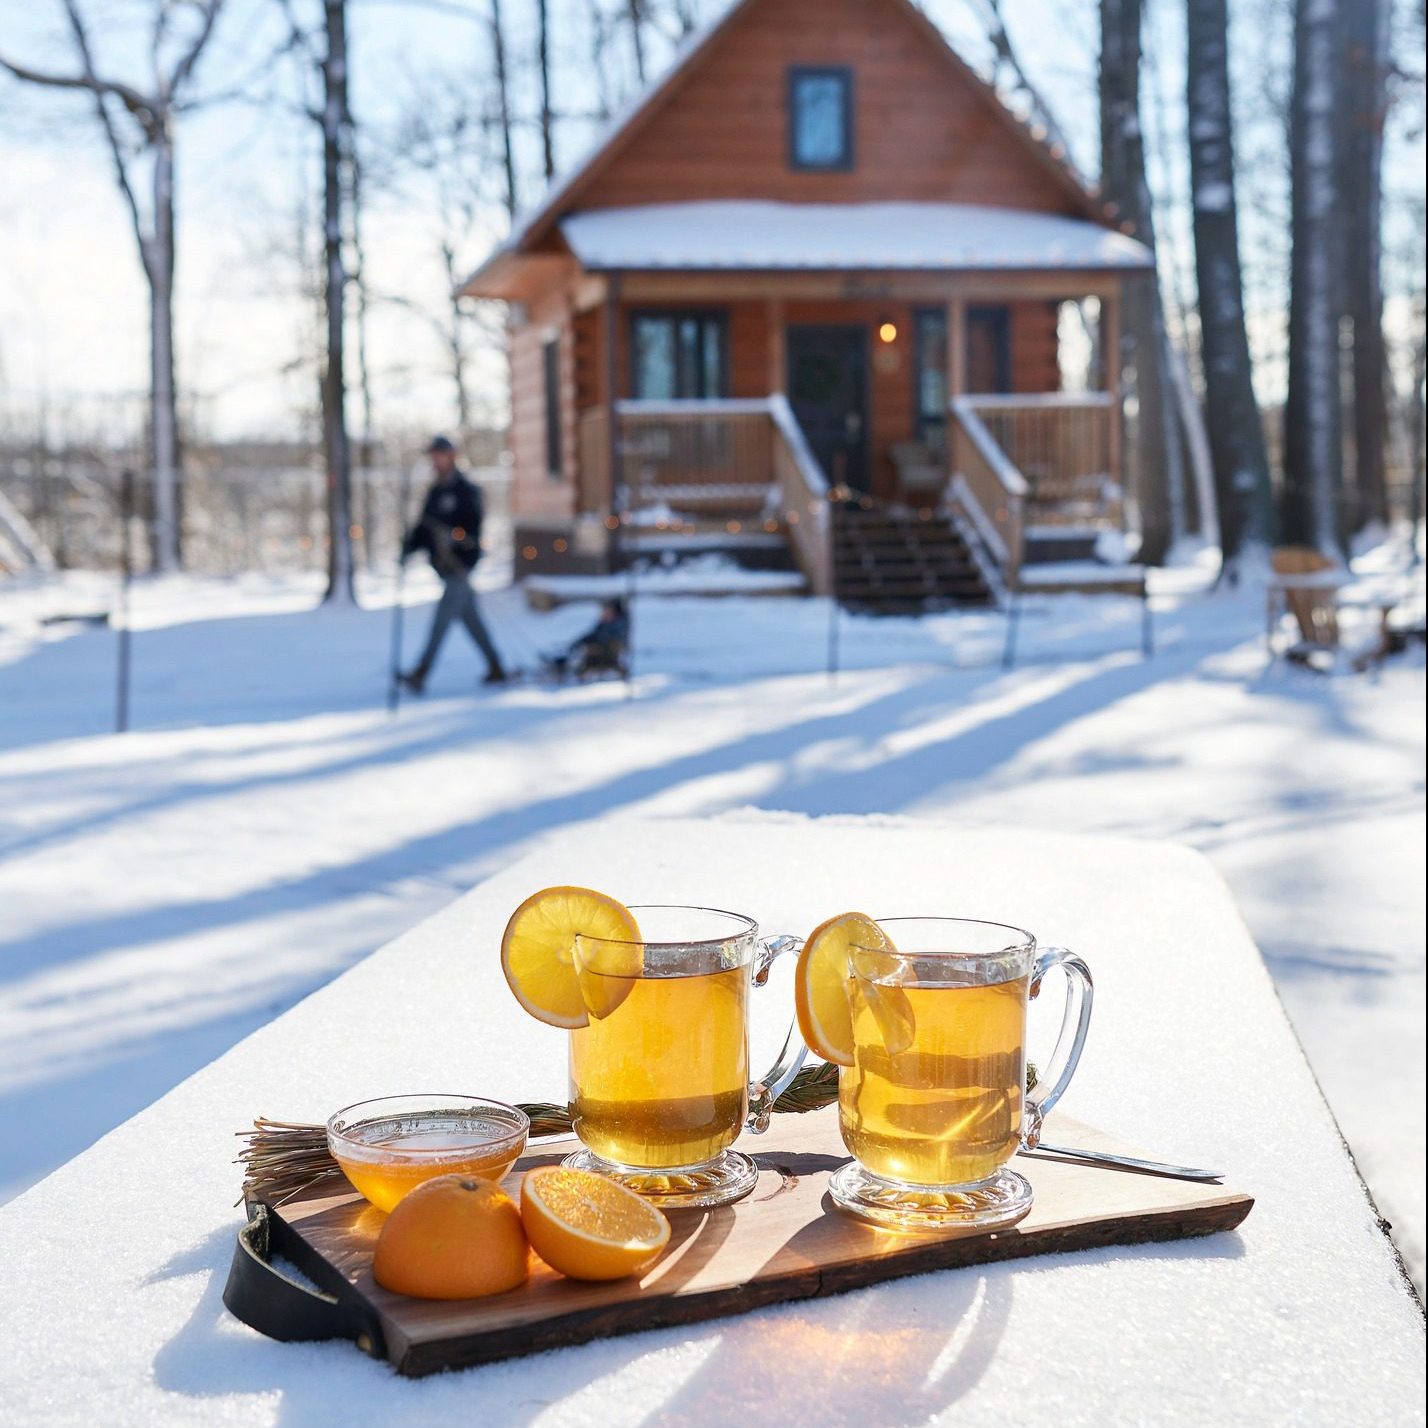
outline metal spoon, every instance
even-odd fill
[[[1102,1152],[1052,1145],[1042,1141],[1031,1151],[1021,1152],[1033,1156],[1044,1154],[1054,1157],[1063,1157],[1088,1164],[1138,1173],[1199,1182],[1220,1182],[1224,1176],[1222,1172],[1150,1161]]]

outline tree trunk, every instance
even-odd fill
[[[553,178],[555,171],[553,120],[550,83],[549,0],[537,0],[538,36],[538,62],[540,93],[540,122],[544,176],[548,182]]]
[[[609,119],[614,109],[614,99],[611,88],[610,69],[606,62],[609,44],[609,35],[605,16],[599,0],[586,0],[591,42],[591,63],[596,87],[597,101],[597,118],[604,121]]]
[[[172,136],[166,132],[155,146],[152,180],[153,228],[143,244],[143,263],[150,290],[150,431],[153,489],[151,548],[153,569],[164,574],[178,569],[180,562],[178,473],[179,465],[174,338],[173,286],[175,266],[175,246]]]
[[[514,218],[519,208],[519,201],[513,143],[510,89],[501,0],[491,0],[491,22],[494,65],[501,132],[505,186],[505,204],[509,217]]]
[[[1382,155],[1387,96],[1389,0],[1353,0],[1341,7],[1342,85],[1340,214],[1344,223],[1342,309],[1352,328],[1353,449],[1354,499],[1347,514],[1355,531],[1371,524],[1387,525],[1389,516],[1386,478],[1387,362],[1383,330],[1382,249]]]
[[[463,437],[469,436],[472,425],[472,416],[467,367],[467,357],[463,326],[464,314],[459,293],[461,273],[458,269],[455,249],[448,240],[443,242],[441,251],[445,269],[449,308],[449,321],[447,327],[447,347],[451,362],[451,371],[457,407],[459,428]]]
[[[1187,7],[1187,97],[1196,270],[1209,438],[1219,507],[1223,558],[1229,565],[1245,546],[1268,546],[1273,540],[1273,505],[1267,452],[1252,380],[1252,366],[1244,314],[1233,153],[1233,126],[1229,87],[1227,0],[1189,0]]]
[[[1142,538],[1141,559],[1148,564],[1161,564],[1172,543],[1185,533],[1184,463],[1168,361],[1168,337],[1157,279],[1153,274],[1127,282],[1125,304],[1125,335],[1129,342],[1138,406],[1138,501]],[[1103,194],[1137,239],[1155,251],[1153,211],[1146,175],[1139,98],[1142,0],[1100,0],[1101,44],[1099,79]]]
[[[643,0],[627,0],[627,6],[637,78],[642,87],[646,82],[646,61],[644,41],[644,31],[645,17]]]
[[[1291,253],[1288,384],[1285,412],[1285,472],[1282,511],[1285,538],[1294,543],[1314,547],[1327,554],[1342,554],[1339,511],[1342,488],[1342,435],[1339,336],[1338,250],[1340,236],[1336,119],[1337,115],[1337,0],[1296,0],[1294,80],[1291,107]]]
[[[345,407],[346,385],[344,359],[346,277],[343,250],[344,169],[348,122],[346,21],[345,0],[324,0],[327,49],[323,65],[324,87],[323,132],[324,202],[324,289],[326,324],[326,351],[321,383],[321,399],[326,463],[328,531],[328,586],[324,599],[326,603],[349,604],[355,601],[351,528],[351,457]]]
[[[375,446],[374,398],[368,340],[369,332],[370,291],[366,270],[366,250],[362,233],[364,195],[360,158],[354,141],[350,157],[351,182],[350,187],[351,226],[356,296],[356,325],[358,380],[361,414],[361,433],[358,444],[357,487],[354,509],[360,527],[364,564],[369,571],[374,567],[376,558],[374,497],[372,474]]]

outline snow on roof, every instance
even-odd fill
[[[899,269],[918,270],[1019,269],[1136,269],[1152,267],[1153,257],[1143,244],[1098,224],[1053,214],[951,203],[797,203],[740,200],[692,202],[597,210],[574,214],[560,222],[563,235],[586,270],[789,270]]]

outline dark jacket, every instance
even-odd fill
[[[436,481],[428,492],[419,521],[406,536],[402,549],[403,559],[418,551],[425,551],[437,573],[445,579],[457,574],[469,574],[480,558],[483,505],[480,490],[458,471],[449,479]]]

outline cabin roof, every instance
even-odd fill
[[[684,42],[663,74],[616,113],[571,170],[554,180],[536,206],[517,220],[509,235],[459,288],[460,294],[502,297],[513,259],[530,252],[549,238],[564,217],[572,212],[586,188],[651,119],[737,17],[762,0],[732,0],[724,12]],[[1071,203],[1091,220],[1105,220],[1105,208],[1071,162],[1064,149],[1011,110],[993,84],[983,79],[952,47],[939,28],[910,0],[885,0],[904,10],[947,64],[983,98],[998,121],[1028,147]]]
[[[583,267],[590,271],[669,271],[902,270],[935,271],[1095,269],[1135,270],[1153,267],[1152,253],[1141,243],[1099,224],[1055,214],[954,203],[911,202],[801,203],[754,200],[712,200],[585,211],[561,220],[560,232]]]

